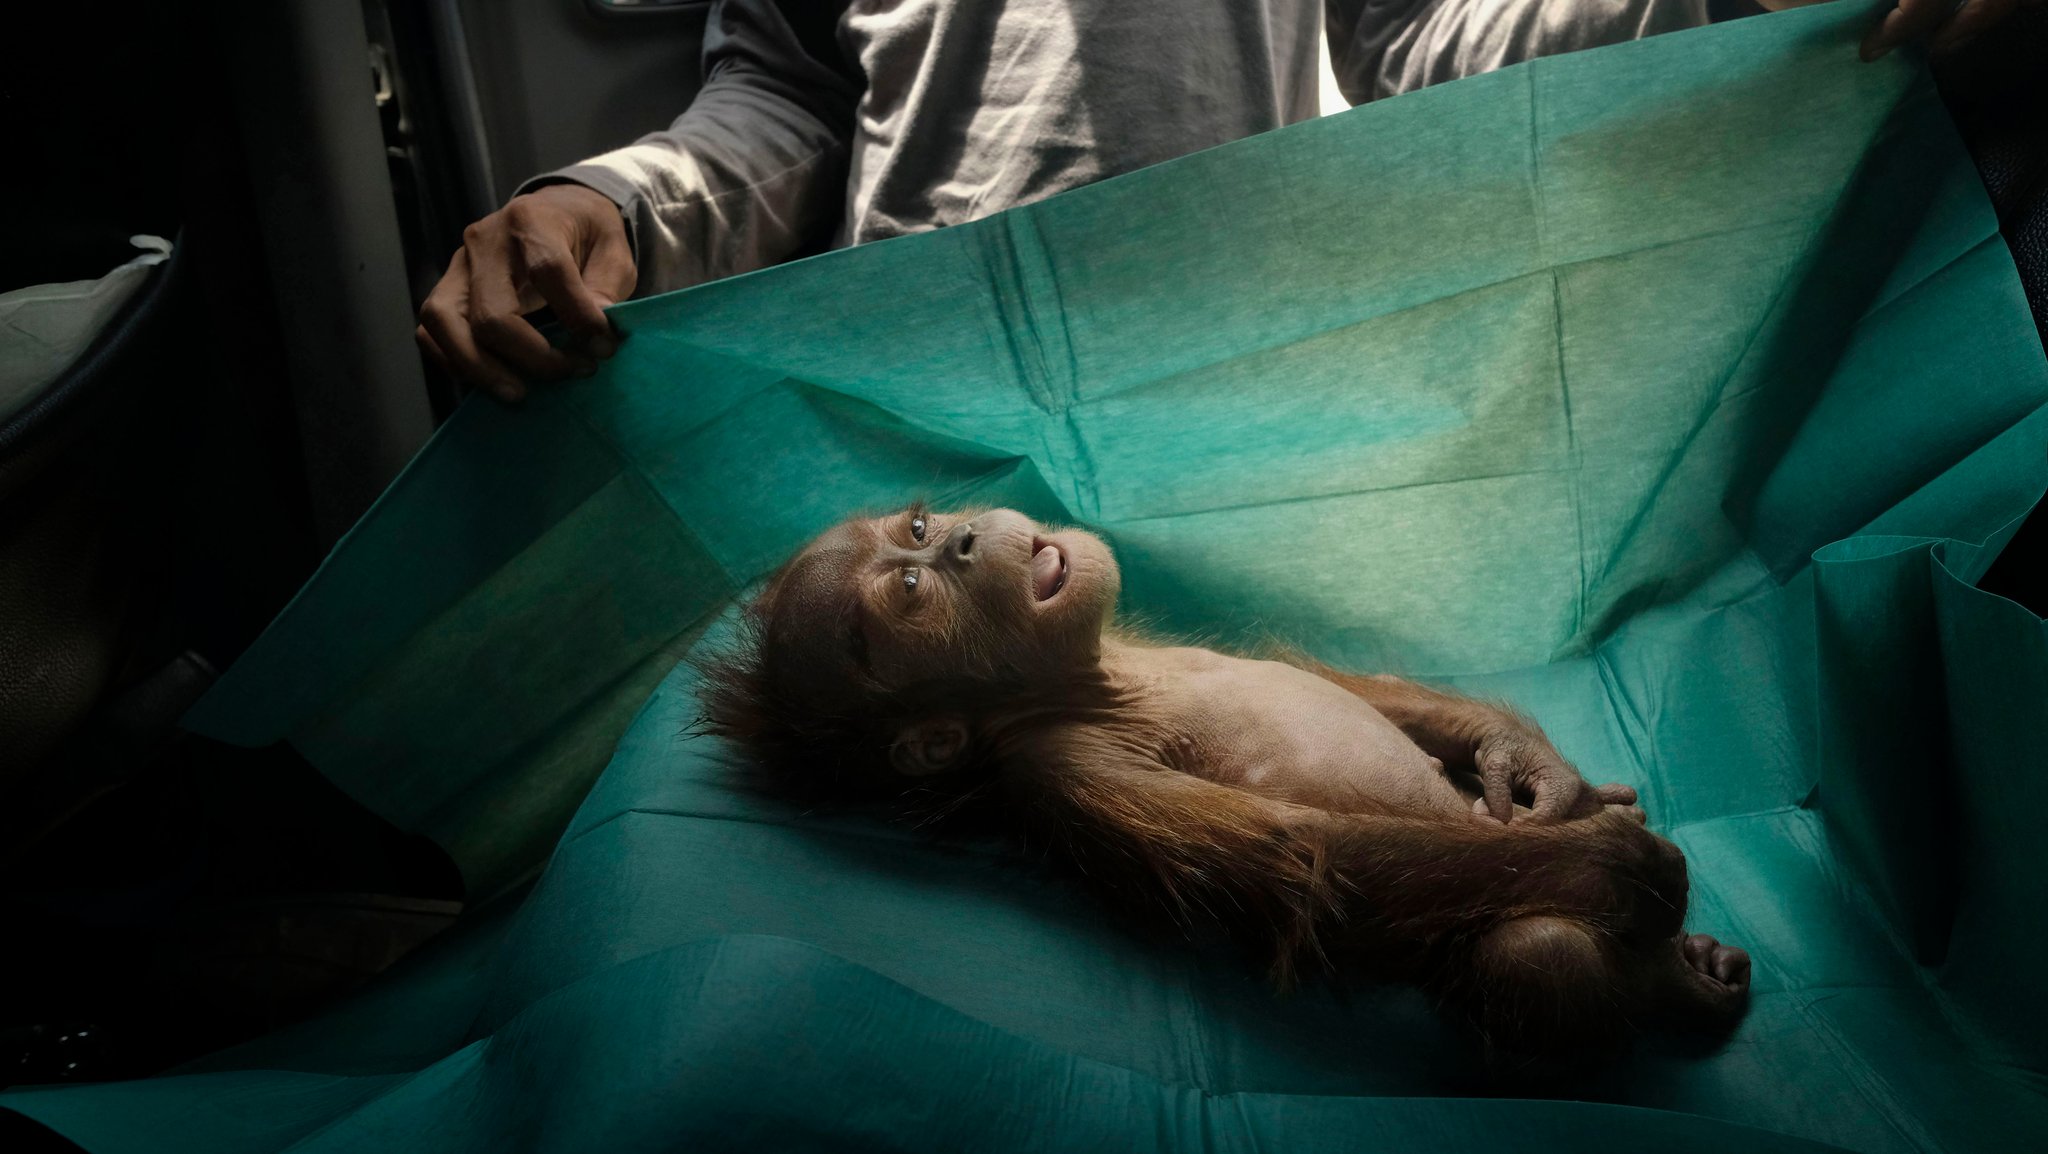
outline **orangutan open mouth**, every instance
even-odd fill
[[[1058,594],[1066,584],[1069,571],[1066,556],[1056,544],[1033,538],[1034,553],[1031,564],[1031,572],[1035,599],[1040,602],[1048,601]]]

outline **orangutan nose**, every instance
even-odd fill
[[[950,531],[944,544],[944,552],[952,558],[964,563],[971,562],[975,533],[971,523],[962,522]]]

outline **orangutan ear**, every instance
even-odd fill
[[[891,749],[891,762],[897,773],[909,776],[925,776],[942,773],[958,768],[965,761],[970,745],[970,730],[962,720],[952,718],[907,723],[899,730]]]

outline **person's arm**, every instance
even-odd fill
[[[502,208],[465,229],[464,244],[422,307],[416,336],[424,352],[455,376],[509,401],[522,397],[527,382],[588,374],[615,346],[604,308],[629,295],[646,295],[759,268],[790,257],[830,233],[842,204],[848,150],[861,83],[838,51],[837,28],[844,0],[718,0],[708,18],[704,46],[706,81],[688,110],[669,127],[629,146],[529,181]],[[544,305],[552,307],[574,343],[571,349],[554,349],[524,317]]]
[[[1345,98],[1355,105],[1544,56],[1644,38],[1655,34],[1821,2],[1826,0],[1324,0],[1332,71]],[[2045,0],[1901,0],[1875,16],[1861,47],[1862,59],[1875,60],[1908,41],[1925,41],[1937,53],[1960,46],[2004,20],[2020,6]]]
[[[1894,5],[1879,10],[1860,45],[1859,54],[1865,62],[1880,59],[1895,48],[1911,42],[1923,42],[1937,55],[1962,47],[2013,15],[2022,5],[2043,3],[2037,0],[1897,0]],[[1734,16],[1801,7],[1829,0],[1710,0],[1710,3],[1740,5]],[[1728,18],[1717,10],[1715,20]]]
[[[848,155],[862,80],[841,54],[836,35],[845,0],[720,0],[708,19],[704,43],[705,83],[688,109],[670,127],[629,145],[529,181],[520,191],[570,181],[600,191],[617,205],[626,222],[639,273],[635,296],[663,292],[775,264],[828,237],[843,206]]]
[[[1354,105],[1497,69],[1530,59],[1625,41],[1712,22],[1709,0],[1324,0],[1332,70],[1341,92]]]

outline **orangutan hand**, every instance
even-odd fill
[[[1534,727],[1507,722],[1483,738],[1473,758],[1485,795],[1474,804],[1475,814],[1508,822],[1519,820],[1550,822],[1592,816],[1611,806],[1633,810],[1632,816],[1641,819],[1636,790],[1621,784],[1591,786]],[[1518,795],[1529,799],[1526,807],[1514,804]]]

